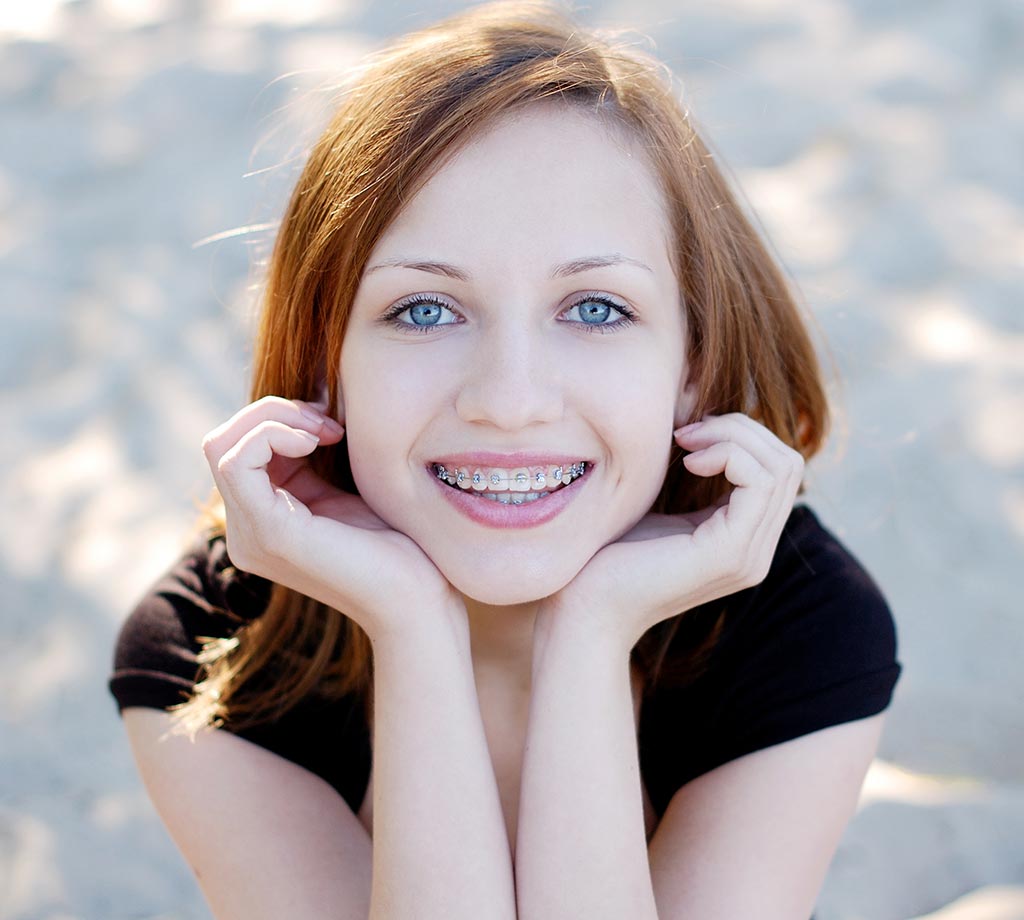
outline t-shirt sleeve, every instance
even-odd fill
[[[222,540],[200,539],[139,598],[117,634],[108,686],[120,712],[129,705],[164,709],[187,700],[199,673],[198,657],[205,637],[229,638],[265,603],[267,583],[252,576],[240,580],[236,571],[232,569]]]
[[[777,555],[773,569],[735,625],[723,660],[722,687],[724,695],[715,732],[720,746],[714,757],[719,763],[835,725],[871,716],[887,709],[902,668],[897,658],[897,638],[893,614],[879,587],[853,555],[807,511],[804,525],[784,532],[787,543]]]
[[[197,657],[203,646],[203,637],[228,638],[265,610],[273,587],[270,581],[237,570],[231,565],[222,536],[197,542],[142,595],[121,626],[115,643],[112,672],[108,683],[119,713],[133,705],[164,710],[189,698],[201,670]],[[367,787],[371,765],[371,744],[362,698],[354,692],[341,697],[323,699],[311,693],[279,717],[237,729],[226,723],[223,728],[309,770],[332,785],[356,813],[360,809]]]

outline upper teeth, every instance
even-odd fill
[[[515,468],[510,470],[496,468],[454,467],[450,469],[440,464],[433,464],[436,476],[451,485],[456,485],[465,490],[505,492],[510,491],[525,492],[554,489],[561,485],[567,485],[586,471],[586,460],[569,465],[553,465]]]

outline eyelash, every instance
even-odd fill
[[[429,304],[441,307],[455,313],[454,309],[448,304],[435,295],[418,294],[405,299],[396,304],[381,317],[381,321],[411,334],[428,334],[440,324],[421,326],[411,323],[398,322],[397,317],[416,305]],[[574,320],[574,325],[584,327],[586,331],[602,333],[616,331],[637,322],[636,315],[629,307],[618,303],[606,296],[598,294],[585,294],[576,299],[566,308],[566,312],[585,303],[594,302],[609,306],[621,314],[621,318],[613,323],[592,324]],[[446,323],[439,326],[451,326],[457,323]]]

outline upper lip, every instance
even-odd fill
[[[467,466],[502,468],[512,468],[534,466],[561,465],[565,466],[582,461],[590,463],[586,457],[580,454],[571,455],[553,452],[523,451],[505,454],[487,451],[470,451],[441,454],[438,459],[431,462]]]

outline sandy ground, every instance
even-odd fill
[[[114,635],[133,599],[172,559],[208,479],[198,446],[202,434],[243,403],[251,304],[249,265],[266,249],[267,230],[194,245],[227,230],[274,220],[294,171],[295,125],[315,123],[317,109],[306,88],[391,36],[461,6],[290,2],[285,15],[263,3],[107,2],[0,5],[0,363],[5,475],[0,483],[0,568],[3,577],[0,750],[0,915],[14,920],[80,918],[210,918],[196,885],[144,795],[106,684]],[[683,4],[620,1],[583,10],[589,23],[637,26],[683,79],[689,102],[736,174],[829,341],[844,384],[834,389],[848,435],[811,466],[811,503],[865,563],[893,602],[905,670],[861,804],[830,869],[817,920],[1009,920],[1024,917],[1024,626],[1019,603],[1024,517],[1024,70],[1024,5],[1017,1],[752,0]]]

